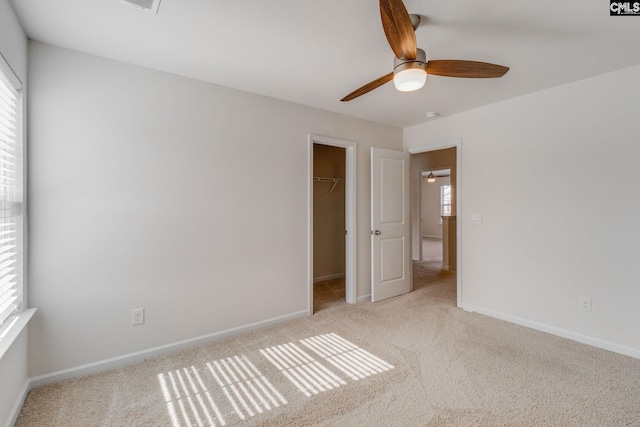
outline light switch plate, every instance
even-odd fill
[[[473,213],[475,214],[471,214],[471,223],[474,224],[482,224],[482,214],[478,213]]]

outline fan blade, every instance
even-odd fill
[[[416,58],[416,53],[417,45],[414,31],[409,14],[401,0],[380,0],[380,9],[383,28],[390,46],[397,58],[412,60]]]
[[[394,76],[393,72],[392,72],[373,81],[365,85],[346,96],[340,101],[344,102],[349,101],[365,94],[392,80]]]
[[[463,78],[498,78],[503,76],[510,68],[499,65],[488,63],[474,61],[456,60],[429,60],[426,68],[427,74]]]

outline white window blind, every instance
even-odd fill
[[[441,216],[449,216],[453,213],[451,212],[452,206],[451,185],[442,185],[440,188],[440,196],[441,212]]]
[[[8,317],[22,308],[22,183],[23,179],[22,168],[22,114],[21,95],[12,82],[16,79],[11,79],[4,69],[0,66],[0,328]]]

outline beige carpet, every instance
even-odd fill
[[[443,257],[443,239],[438,239],[422,237],[422,261],[439,261],[442,265]]]
[[[455,308],[455,273],[442,272],[430,262],[415,265],[416,290],[410,294],[374,304],[368,303],[322,311],[314,316],[111,371],[32,390],[18,419],[17,426],[250,425],[287,426],[418,426],[431,425],[480,426],[515,425],[566,426],[640,426],[640,361]]]

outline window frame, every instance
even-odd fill
[[[4,133],[0,135],[0,194],[0,293],[3,283],[9,292],[15,290],[15,294],[5,294],[4,298],[0,294],[0,350],[5,346],[10,330],[17,329],[20,324],[28,320],[32,315],[31,310],[28,316],[19,316],[24,313],[25,297],[24,273],[25,259],[25,242],[24,189],[25,185],[24,138],[25,119],[24,98],[22,83],[0,52],[0,131]],[[8,304],[6,308],[2,309],[4,303]],[[9,230],[13,226],[15,230]],[[0,351],[0,357],[4,352]],[[10,300],[15,297],[15,301]]]
[[[451,184],[445,184],[440,186],[440,213],[441,217],[444,216],[452,216],[452,201]],[[447,198],[446,193],[448,189],[449,193]],[[447,206],[448,208],[448,212],[445,212]],[[448,197],[448,203],[446,202]],[[442,224],[442,219],[441,222]]]

